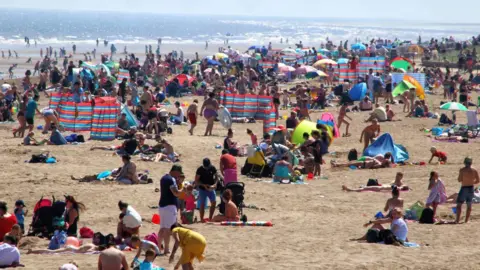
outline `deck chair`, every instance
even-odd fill
[[[472,133],[472,137],[474,138],[478,137],[478,136],[480,132],[480,127],[478,118],[477,111],[470,110],[466,112],[467,117],[467,121],[468,131]]]

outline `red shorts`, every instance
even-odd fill
[[[188,115],[188,119],[192,125],[196,125],[197,124],[197,120],[196,115],[195,113],[189,113]]]

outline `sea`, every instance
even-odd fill
[[[83,11],[52,11],[25,9],[3,9],[0,18],[0,48],[7,49],[11,47],[24,46],[24,38],[29,37],[31,42],[50,45],[75,43],[76,44],[95,44],[97,38],[102,42],[107,39],[110,44],[156,44],[158,39],[162,38],[162,44],[203,44],[207,41],[211,44],[222,44],[228,39],[228,44],[238,44],[261,45],[271,42],[275,44],[289,40],[290,44],[301,42],[316,46],[328,39],[337,42],[349,40],[350,45],[355,41],[367,41],[373,38],[381,38],[417,41],[420,35],[424,41],[433,37],[438,38],[453,36],[457,40],[466,40],[480,33],[480,24],[450,24],[438,22],[416,21],[404,21],[381,19],[302,18],[227,16],[223,15],[213,16],[172,15],[168,14],[134,13]]]

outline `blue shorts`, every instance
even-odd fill
[[[214,191],[209,191],[200,189],[199,191],[199,195],[200,205],[203,206],[204,206],[205,202],[205,200],[208,196],[208,198],[211,204],[212,203],[216,202],[216,192]]]
[[[466,204],[471,206],[474,195],[474,187],[472,186],[462,186],[458,194],[457,199],[457,204],[461,204],[466,203]]]

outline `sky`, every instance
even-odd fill
[[[16,0],[12,1],[0,0],[0,7],[17,8],[50,9],[81,10],[91,10],[158,13],[201,15],[229,15],[258,16],[340,18],[385,19],[455,23],[480,23],[480,17],[476,13],[480,7],[479,0],[461,0],[461,5],[448,0],[395,0],[391,1],[353,0],[233,0],[95,0],[66,1],[62,0]]]

